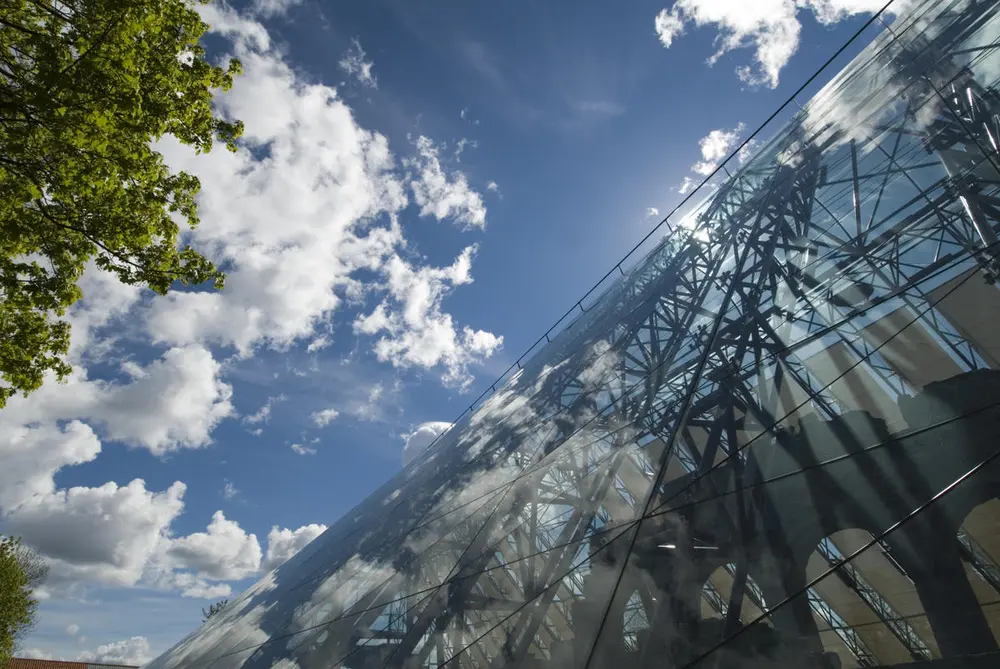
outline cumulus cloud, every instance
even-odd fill
[[[442,434],[452,427],[453,423],[437,421],[422,423],[412,432],[406,435],[402,453],[402,462],[405,467],[425,450]]]
[[[246,532],[235,520],[227,519],[221,510],[214,513],[205,531],[177,537],[167,535],[163,537],[156,552],[147,565],[144,581],[163,589],[178,590],[183,597],[205,599],[215,599],[228,596],[233,592],[227,581],[239,580],[259,573],[262,551],[256,535]]]
[[[94,488],[77,487],[34,496],[6,515],[3,522],[10,533],[23,537],[24,541],[45,555],[50,565],[49,585],[57,587],[83,581],[92,581],[108,585],[129,586],[138,583],[148,562],[154,557],[172,522],[183,510],[184,483],[176,482],[163,492],[148,491],[142,479],[135,479],[123,488],[112,482]]]
[[[335,419],[336,419],[340,412],[335,409],[329,408],[311,414],[310,417],[312,419],[316,426],[321,428],[326,426]]]
[[[421,136],[416,140],[417,157],[407,160],[407,166],[414,172],[409,184],[416,203],[420,208],[420,216],[432,216],[440,220],[452,219],[469,227],[483,228],[486,224],[486,209],[481,196],[470,187],[464,174],[460,172],[446,173],[441,164],[439,155],[440,151],[428,137]]]
[[[70,636],[75,637],[78,633],[80,629],[78,625],[74,623],[67,626],[66,633]]]
[[[691,166],[692,171],[703,176],[708,176],[717,168],[720,161],[726,158],[739,141],[740,134],[744,131],[744,125],[741,121],[735,128],[730,130],[722,129],[713,130],[698,142],[703,159]]]
[[[220,367],[210,352],[201,346],[191,345],[168,350],[161,359],[140,370],[139,377],[128,385],[111,387],[101,398],[100,404],[93,409],[94,418],[105,424],[110,439],[144,447],[157,455],[182,447],[195,448],[211,444],[211,432],[220,421],[233,413],[231,386],[219,380]]]
[[[359,83],[368,88],[377,89],[377,80],[372,71],[373,63],[366,60],[366,53],[362,48],[359,39],[353,39],[350,47],[343,55],[338,64],[340,69],[350,76],[354,77]]]
[[[101,438],[111,438],[161,454],[183,448],[197,448],[209,445],[211,429],[231,412],[229,385],[221,382],[219,366],[205,348],[197,346],[172,349],[145,366],[128,361],[121,364],[129,378],[119,382],[88,378],[87,362],[96,358],[103,360],[109,351],[107,331],[120,332],[121,328],[113,328],[136,304],[140,293],[134,286],[124,288],[90,265],[80,279],[85,298],[69,312],[74,334],[69,358],[77,367],[63,385],[50,378],[42,388],[28,397],[14,396],[0,416],[0,458],[5,464],[0,470],[0,511],[10,511],[35,495],[47,496],[55,491],[54,474],[63,468],[93,461],[102,450]]]
[[[136,636],[129,639],[110,643],[99,646],[95,651],[85,651],[78,656],[77,660],[81,662],[138,666],[148,663],[152,658],[150,645],[146,637]]]
[[[267,552],[262,567],[266,572],[278,567],[327,530],[327,525],[317,524],[309,524],[294,530],[273,526],[268,534],[267,541]]]
[[[488,332],[465,327],[460,330],[456,327],[451,316],[440,309],[445,295],[455,287],[472,281],[470,270],[476,246],[469,246],[459,255],[451,266],[442,268],[414,267],[395,254],[383,269],[389,294],[371,313],[358,317],[354,324],[355,332],[371,335],[380,335],[374,347],[378,359],[402,368],[414,366],[428,368],[443,366],[445,370],[443,381],[451,387],[466,388],[472,380],[468,367],[493,355],[502,345],[503,338]]]
[[[780,72],[798,48],[801,26],[798,16],[800,10],[811,11],[819,23],[830,24],[853,15],[877,11],[886,3],[882,0],[760,0],[753,2],[738,0],[676,0],[671,7],[658,13],[654,20],[655,31],[663,46],[669,48],[690,23],[699,28],[712,25],[717,31],[716,43],[717,49],[708,62],[712,64],[729,51],[745,48],[754,49],[754,66],[739,66],[736,71],[741,80],[750,85],[765,85],[773,88],[778,85]]]
[[[54,474],[64,467],[81,464],[94,460],[101,451],[101,442],[91,427],[78,421],[73,421],[61,426],[51,423],[34,426],[21,425],[4,419],[9,413],[0,413],[0,461],[4,462],[0,470],[0,511],[10,511],[33,497],[52,494],[55,490]],[[19,404],[16,397],[8,406]]]
[[[65,385],[51,382],[29,398],[16,398],[0,416],[0,511],[5,530],[17,533],[49,559],[51,574],[40,595],[79,593],[85,585],[130,586],[142,581],[150,565],[156,562],[171,525],[183,508],[184,483],[177,482],[162,492],[147,489],[142,478],[121,486],[112,481],[97,487],[79,486],[58,491],[53,477],[62,468],[94,460],[103,449],[97,431],[83,419],[103,428],[103,434],[160,454],[180,448],[205,446],[214,423],[229,412],[228,389],[218,387],[216,364],[203,349],[174,350],[146,367],[131,365],[132,383],[120,384],[86,379],[86,370],[78,369]]]
[[[101,342],[95,342],[95,335],[110,324],[125,317],[140,300],[143,292],[139,286],[123,284],[114,274],[101,270],[91,261],[86,267],[78,283],[84,298],[72,307],[68,319],[72,327],[71,341],[69,357],[75,364],[82,364],[90,360],[100,360],[107,354],[110,344],[114,342],[113,337],[103,337]]]
[[[183,596],[211,598],[228,595],[231,591],[228,584],[213,581],[237,580],[258,573],[263,553],[255,535],[246,533],[238,524],[217,511],[205,531],[179,537],[172,537],[171,525],[183,510],[184,483],[176,482],[163,492],[149,491],[141,478],[121,487],[112,482],[94,488],[78,487],[35,495],[3,516],[5,530],[20,536],[46,558],[50,566],[50,575],[44,591],[68,594],[78,592],[82,584],[128,587],[141,583],[180,591]]]
[[[648,207],[646,211],[646,217],[658,217],[660,214],[659,210],[655,207]]]
[[[222,113],[246,122],[245,143],[267,157],[256,160],[250,151],[218,152],[199,156],[167,138],[159,144],[170,166],[197,175],[203,185],[198,199],[201,223],[192,236],[196,247],[213,250],[213,258],[229,266],[226,291],[176,293],[156,301],[145,312],[145,323],[155,342],[175,346],[212,342],[234,347],[241,356],[250,356],[259,345],[281,350],[297,342],[316,342],[345,297],[349,302],[375,287],[360,287],[356,272],[383,272],[406,244],[397,215],[409,205],[405,190],[411,189],[420,215],[450,220],[461,226],[483,227],[487,210],[462,172],[444,170],[436,145],[427,136],[416,140],[416,155],[398,166],[384,136],[359,128],[350,109],[330,86],[304,83],[271,46],[266,31],[222,5],[212,4],[199,9],[213,29],[234,39],[234,53],[244,63],[244,75],[217,102]]]
[[[691,171],[703,177],[711,175],[718,167],[720,162],[727,157],[739,142],[740,136],[744,130],[744,126],[742,122],[732,129],[715,129],[699,140],[701,159],[691,166]],[[682,183],[677,187],[677,191],[683,196],[697,186],[702,179],[685,175]],[[741,150],[740,155],[741,163],[746,157]],[[648,212],[657,211],[651,208]]]
[[[174,567],[193,571],[201,577],[216,580],[239,580],[257,572],[262,558],[262,552],[256,536],[245,532],[237,522],[225,518],[224,513],[220,510],[214,513],[206,532],[196,532],[181,538],[170,540],[165,552]]]
[[[499,187],[497,182],[491,180],[487,182],[486,189],[491,192],[499,192]]]
[[[102,436],[160,455],[183,448],[199,448],[211,444],[211,432],[218,423],[232,413],[231,387],[220,380],[220,367],[206,349],[197,345],[169,350],[146,367],[132,366],[133,378],[129,384],[87,379],[85,370],[77,369],[64,385],[51,380],[30,397],[14,397],[0,416],[0,453],[6,463],[0,474],[0,508],[11,508],[31,495],[47,493],[53,489],[52,475],[63,467],[91,461],[101,452],[101,442],[94,427],[101,428]]]
[[[319,351],[327,347],[332,343],[328,337],[324,335],[318,336],[309,343],[307,347],[307,353],[313,353]]]
[[[659,39],[665,48],[669,48],[672,44],[674,39],[683,33],[684,29],[684,19],[681,15],[679,10],[676,8],[670,11],[666,9],[661,10],[654,19],[654,29]]]
[[[197,599],[209,599],[214,600],[232,595],[232,587],[228,583],[211,582],[188,572],[169,572],[160,578],[157,582],[161,587],[179,590],[182,597]]]

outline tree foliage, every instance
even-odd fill
[[[210,605],[208,609],[202,609],[203,617],[203,623],[224,609],[228,603],[228,599],[224,599]]]
[[[77,282],[89,260],[127,284],[142,284],[164,295],[176,280],[189,285],[210,281],[220,289],[225,276],[189,245],[180,249],[178,220],[193,228],[198,222],[195,200],[199,179],[184,172],[172,173],[152,143],[168,134],[200,153],[210,151],[216,138],[234,152],[243,123],[214,116],[211,104],[214,90],[228,90],[242,66],[233,58],[226,69],[210,64],[199,40],[208,27],[199,17],[192,0],[4,0],[0,5],[0,407],[16,392],[27,394],[40,387],[48,371],[63,379],[72,370],[66,360],[71,329],[62,316],[82,296]]]
[[[13,655],[16,645],[32,627],[34,622],[37,603],[33,596],[33,592],[44,580],[48,573],[48,566],[38,553],[23,545],[18,538],[0,537],[0,666]]]

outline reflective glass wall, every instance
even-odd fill
[[[995,0],[912,1],[873,41],[748,162],[725,165],[725,177],[703,187],[693,210],[669,222],[670,234],[547,341],[421,457],[306,548],[149,666],[263,669],[693,667],[992,667],[1000,666],[1000,402],[1000,153],[1000,7]]]

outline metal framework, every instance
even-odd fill
[[[150,669],[209,666],[213,669],[449,667],[874,667],[914,662],[944,663],[996,653],[1000,619],[1000,526],[990,522],[1000,490],[1000,333],[1000,266],[1000,94],[1000,5],[994,0],[916,1],[745,164],[728,166],[733,175],[704,189],[700,204],[671,224],[671,234],[421,457],[318,539],[151,665]]]

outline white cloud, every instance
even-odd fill
[[[396,215],[407,206],[404,172],[421,215],[453,220],[460,225],[482,227],[487,213],[479,195],[470,189],[462,172],[445,172],[433,141],[423,136],[417,142],[417,156],[406,161],[405,171],[399,170],[384,136],[359,128],[351,111],[330,86],[304,83],[271,47],[266,30],[215,3],[199,8],[213,28],[235,39],[234,54],[243,61],[244,73],[229,92],[216,98],[221,113],[245,121],[245,143],[267,156],[256,161],[248,150],[232,154],[222,150],[199,156],[169,139],[159,144],[170,166],[199,176],[202,186],[199,196],[200,225],[192,234],[194,246],[211,251],[214,259],[229,265],[226,291],[175,293],[154,302],[143,319],[155,343],[174,345],[217,343],[235,347],[241,356],[250,356],[259,345],[281,350],[299,341],[316,341],[318,327],[326,331],[344,296],[354,301],[364,293],[355,272],[384,272],[406,243]]]
[[[276,526],[272,527],[267,538],[267,551],[262,567],[266,572],[274,569],[286,561],[320,535],[327,530],[327,525],[317,524],[308,524],[295,530],[287,529],[280,529]]]
[[[497,182],[491,180],[487,182],[486,189],[491,192],[499,192],[499,187]]]
[[[171,525],[183,509],[184,483],[176,482],[164,492],[148,491],[140,478],[123,487],[111,482],[96,488],[77,487],[33,497],[2,517],[6,530],[21,536],[47,559],[51,571],[42,593],[75,594],[88,584],[124,587],[145,584],[179,591],[185,597],[217,598],[231,593],[230,585],[211,581],[241,579],[259,572],[262,552],[255,535],[246,533],[235,521],[227,520],[221,510],[215,513],[206,531],[175,538],[171,536]]]
[[[262,552],[256,536],[245,532],[237,522],[225,518],[224,513],[220,510],[214,513],[206,532],[198,532],[176,539],[171,539],[165,552],[166,556],[175,568],[191,570],[201,577],[216,580],[238,580],[256,573],[260,566]]]
[[[149,642],[145,636],[136,636],[129,639],[101,645],[94,651],[85,651],[78,656],[77,660],[81,662],[111,664],[141,666],[153,659]]]
[[[140,300],[143,291],[139,286],[123,284],[114,274],[98,269],[94,263],[89,262],[78,283],[84,298],[70,310],[69,320],[72,330],[69,358],[75,363],[82,363],[85,357],[91,359],[100,359],[107,352],[108,344],[115,340],[108,338],[103,342],[95,342],[94,338],[95,332],[105,327],[114,320],[123,318]]]
[[[173,169],[185,169],[200,177],[199,213],[202,221],[193,236],[197,247],[216,250],[215,260],[232,263],[225,292],[180,292],[155,302],[146,321],[154,340],[168,343],[213,341],[233,346],[245,356],[261,343],[280,349],[302,339],[313,340],[316,327],[326,322],[340,302],[337,292],[356,270],[373,268],[403,240],[398,225],[375,225],[379,214],[394,214],[407,204],[402,185],[392,172],[394,162],[385,137],[358,128],[351,112],[332,87],[303,83],[277,53],[259,51],[247,36],[253,32],[244,26],[237,34],[235,54],[243,60],[244,70],[229,93],[216,98],[221,111],[246,122],[245,142],[268,155],[258,161],[246,150],[233,154],[222,150],[199,156],[175,142],[163,141],[161,148]],[[224,27],[235,23],[226,14],[219,23]]]
[[[291,449],[298,455],[314,455],[317,453],[316,449],[311,447],[296,443],[291,445]]]
[[[660,214],[659,210],[655,207],[648,207],[646,211],[646,217],[658,217]]]
[[[411,433],[405,436],[405,440],[402,452],[402,461],[404,466],[408,464],[431,445],[438,437],[452,427],[452,423],[438,421],[422,423]]]
[[[819,22],[829,24],[853,15],[877,11],[885,4],[883,0],[756,0],[750,3],[743,0],[676,0],[670,9],[660,11],[654,21],[655,30],[664,47],[670,47],[675,39],[684,33],[686,25],[693,23],[696,27],[714,26],[718,33],[716,38],[717,50],[708,62],[713,65],[721,56],[730,51],[743,48],[754,48],[755,67],[743,66],[737,68],[737,75],[745,82],[752,85],[764,84],[774,89],[778,84],[780,72],[798,48],[801,25],[797,16],[799,9],[811,10]]]
[[[219,380],[220,367],[208,350],[200,346],[193,345],[168,350],[161,359],[144,368],[141,376],[128,385],[110,387],[93,410],[94,417],[105,424],[110,439],[144,447],[156,455],[184,447],[191,448],[203,447],[211,443],[210,433],[220,421],[233,413],[231,387]]]
[[[416,145],[418,156],[406,161],[408,167],[415,173],[409,182],[416,203],[420,208],[420,216],[433,216],[439,220],[453,219],[469,227],[483,228],[486,224],[486,208],[480,195],[470,188],[466,176],[460,172],[446,174],[440,162],[439,150],[429,138],[420,135],[417,140]]]
[[[702,159],[691,165],[691,170],[702,177],[706,177],[712,174],[718,167],[720,162],[727,157],[738,143],[745,126],[742,122],[732,129],[714,129],[698,141]],[[694,189],[702,179],[685,176],[682,183],[676,188],[682,196]],[[739,156],[742,162],[746,157],[745,152],[741,150]],[[647,215],[655,215],[648,212],[655,211],[658,216],[658,210],[651,208],[647,212]],[[748,147],[753,145],[748,143]]]
[[[210,27],[209,31],[245,44],[254,49],[265,50],[272,48],[268,32],[252,15],[245,15],[231,9],[226,3],[212,3],[194,6],[202,18]],[[299,0],[265,0],[263,4],[275,6],[290,6]]]
[[[373,63],[370,61],[366,61],[366,54],[362,48],[359,40],[353,39],[350,47],[343,55],[339,63],[339,67],[347,74],[357,79],[362,85],[373,89],[377,89],[377,78],[372,74]]]
[[[270,400],[256,412],[248,415],[243,418],[243,422],[247,424],[254,424],[265,423],[269,420],[272,408]]]
[[[307,349],[307,353],[313,353],[328,347],[332,343],[327,336],[320,335],[308,344]]]
[[[102,447],[94,426],[102,427],[103,436],[159,455],[184,448],[199,448],[211,444],[211,431],[223,419],[232,413],[231,388],[219,379],[220,368],[208,351],[198,345],[169,350],[146,367],[131,365],[133,379],[125,384],[87,379],[85,369],[79,366],[64,385],[51,379],[38,391],[27,398],[15,396],[0,415],[0,452],[6,464],[0,474],[0,508],[11,508],[33,494],[49,493],[54,489],[51,476],[62,467],[88,462],[97,457]]]
[[[240,494],[240,490],[236,488],[232,482],[226,481],[223,488],[222,493],[223,498],[227,500],[231,500]]]
[[[470,268],[476,246],[469,246],[459,255],[451,266],[442,268],[421,267],[416,269],[397,255],[390,258],[383,270],[390,297],[384,300],[370,314],[356,318],[354,327],[357,332],[370,335],[383,334],[374,345],[378,360],[391,362],[395,366],[432,368],[442,365],[445,370],[443,381],[452,387],[465,388],[473,381],[467,367],[489,357],[502,346],[502,338],[485,331],[475,331],[467,327],[457,330],[451,315],[441,312],[441,304],[445,295],[456,286],[472,282]]]
[[[80,629],[78,625],[74,623],[67,626],[66,633],[70,636],[75,637],[78,633]]]
[[[264,405],[258,411],[243,418],[244,424],[267,424],[270,418],[274,404],[288,399],[283,395],[268,397]]]
[[[659,39],[665,48],[669,48],[672,44],[674,39],[683,33],[684,29],[684,20],[676,7],[670,11],[666,9],[661,10],[654,19],[654,27]]]
[[[698,141],[702,156],[702,160],[697,162],[691,167],[692,171],[703,176],[709,176],[718,166],[719,162],[726,158],[739,141],[740,134],[745,130],[742,122],[731,130],[721,129],[714,130]]]
[[[49,587],[57,588],[87,580],[109,585],[130,586],[140,581],[148,561],[154,557],[172,522],[183,508],[184,483],[176,482],[163,492],[148,491],[142,479],[135,479],[123,488],[112,482],[95,488],[77,487],[34,496],[6,515],[4,523],[9,532],[20,536],[47,558],[50,565]]]
[[[251,11],[263,18],[268,18],[285,15],[292,8],[302,4],[303,0],[254,0],[251,6]]]
[[[214,600],[230,596],[232,592],[231,586],[225,583],[211,582],[188,572],[172,572],[167,574],[158,582],[161,587],[179,590],[182,597],[188,598]]]
[[[91,427],[78,421],[72,421],[62,426],[50,423],[32,427],[16,424],[20,421],[4,421],[5,416],[15,417],[17,413],[9,413],[19,402],[16,397],[0,415],[0,461],[4,462],[0,470],[0,511],[10,511],[33,497],[51,494],[55,491],[54,474],[64,467],[81,464],[94,460],[101,451],[101,443]]]
[[[317,426],[322,428],[326,426],[335,419],[336,419],[340,412],[335,409],[329,408],[313,413],[310,417]]]

